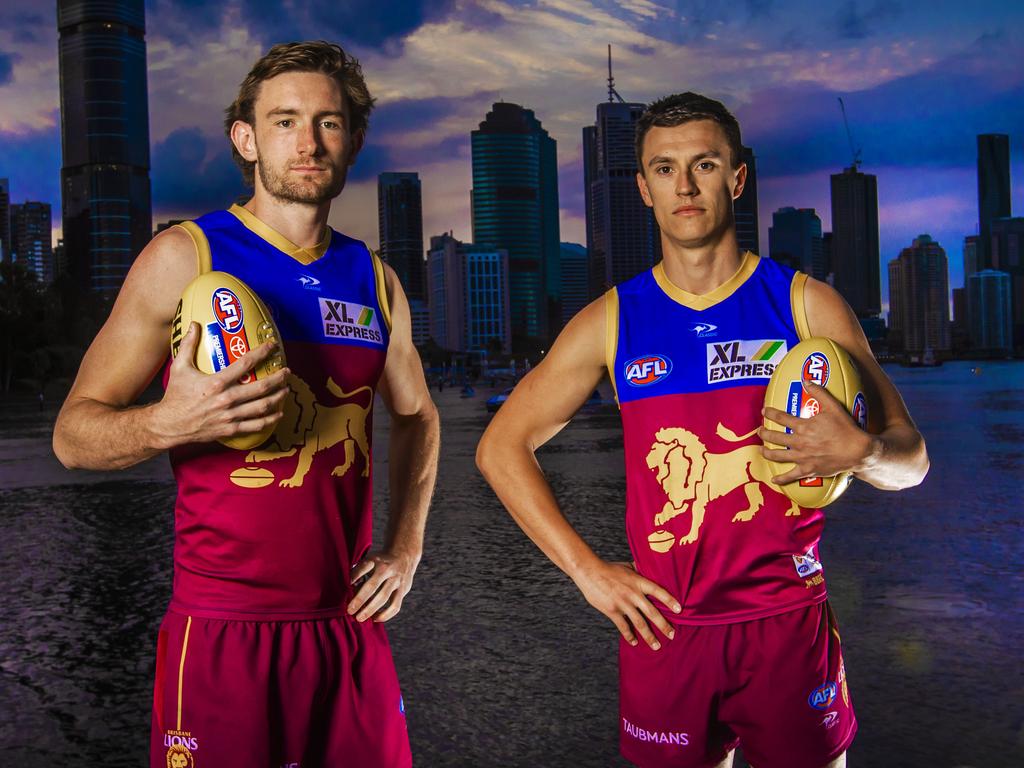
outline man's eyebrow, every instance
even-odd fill
[[[717,159],[722,157],[721,153],[715,150],[709,150],[693,156],[688,159],[687,165],[705,159],[710,158]],[[657,155],[648,161],[647,166],[652,167],[663,163],[670,164],[677,161],[676,158],[663,155]]]
[[[298,116],[300,111],[294,108],[282,107],[278,107],[268,112],[266,117],[283,116]],[[344,119],[344,112],[340,110],[327,110],[314,115],[318,119],[324,117],[338,117]]]

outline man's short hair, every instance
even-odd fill
[[[261,83],[286,72],[318,72],[333,78],[338,82],[348,106],[350,124],[346,127],[351,135],[366,131],[370,114],[375,101],[368,91],[358,60],[345,52],[339,45],[322,41],[284,43],[273,46],[268,53],[258,60],[241,84],[237,98],[225,111],[225,132],[230,137],[231,128],[236,120],[253,125],[255,120],[254,107]],[[254,163],[243,158],[232,143],[232,155],[242,172],[245,183],[251,188],[254,184]]]
[[[664,97],[649,105],[637,123],[636,132],[636,155],[640,174],[644,172],[642,155],[644,139],[652,127],[673,127],[697,120],[710,120],[716,122],[722,129],[730,146],[732,167],[738,167],[742,159],[743,150],[739,124],[730,111],[720,102],[692,92],[685,92]]]

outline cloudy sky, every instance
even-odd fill
[[[337,41],[360,58],[378,106],[372,117],[368,143],[330,220],[335,227],[377,245],[375,175],[384,170],[419,171],[423,183],[425,237],[448,230],[469,241],[470,134],[497,99],[530,107],[558,142],[562,240],[584,242],[581,127],[594,119],[594,105],[605,98],[606,44],[613,44],[617,90],[628,100],[647,102],[667,93],[691,89],[719,98],[736,113],[758,160],[762,251],[766,251],[771,212],[782,206],[815,207],[829,229],[829,175],[850,163],[850,152],[836,97],[843,96],[865,171],[878,175],[883,266],[919,233],[928,232],[948,250],[952,287],[962,284],[962,239],[977,230],[975,135],[984,132],[1010,133],[1015,213],[1024,213],[1024,76],[1019,47],[1024,5],[1003,0],[848,0],[833,3],[816,0],[674,1],[498,0],[146,0],[154,221],[191,216],[228,204],[243,189],[220,126],[221,115],[254,60],[274,42],[318,38]],[[0,15],[0,177],[10,178],[12,200],[50,200],[59,226],[59,85],[54,1],[4,0]]]

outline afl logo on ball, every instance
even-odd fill
[[[625,367],[625,376],[627,383],[633,386],[647,386],[656,383],[666,377],[672,371],[672,364],[669,358],[658,355],[649,355],[637,358],[627,363]]]
[[[814,690],[808,697],[808,704],[813,708],[817,710],[825,710],[829,708],[836,699],[837,689],[836,683],[832,682],[827,682]]]
[[[212,302],[214,315],[221,328],[230,333],[237,331],[243,325],[243,315],[240,301],[232,291],[226,288],[220,288],[213,292]]]
[[[858,392],[855,397],[852,409],[852,416],[857,423],[863,430],[867,430],[867,407],[865,398],[863,394]]]
[[[802,372],[803,381],[819,385],[825,387],[829,378],[829,362],[827,357],[823,354],[819,352],[813,352],[806,359],[803,365]]]

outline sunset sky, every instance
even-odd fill
[[[744,138],[757,154],[762,251],[766,254],[771,211],[785,205],[815,208],[829,230],[829,175],[850,163],[850,152],[836,97],[843,96],[865,172],[878,174],[882,267],[919,233],[928,232],[944,246],[950,259],[951,287],[962,285],[962,239],[977,229],[975,134],[986,132],[1010,133],[1015,214],[1024,214],[1024,72],[1017,47],[1024,24],[1024,4],[985,0],[961,3],[915,0],[820,2],[813,0],[747,0],[743,2],[602,2],[469,0],[410,2],[314,0],[154,0],[146,4],[154,221],[186,217],[229,204],[243,189],[222,132],[221,115],[254,60],[274,42],[320,38],[336,41],[360,59],[377,102],[365,148],[331,217],[332,225],[377,246],[375,175],[386,170],[419,172],[423,183],[425,238],[449,230],[469,241],[470,133],[498,99],[530,107],[558,142],[562,241],[584,242],[581,127],[593,122],[595,105],[606,98],[606,44],[613,44],[617,90],[628,100],[646,102],[668,93],[692,89],[720,99],[738,115]],[[33,199],[51,202],[59,226],[59,90],[55,1],[5,0],[0,11],[0,177],[10,178],[12,202]]]

